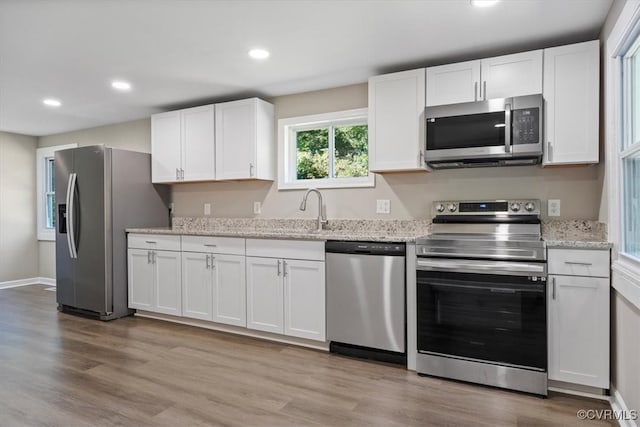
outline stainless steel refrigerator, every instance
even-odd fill
[[[57,151],[55,155],[56,249],[56,281],[58,310],[95,316],[102,320],[109,320],[131,314],[127,301],[127,249],[125,229],[135,227],[160,227],[169,225],[169,187],[151,185],[151,159],[149,154],[116,149],[100,145]]]

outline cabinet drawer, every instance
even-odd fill
[[[548,274],[580,276],[605,277],[609,277],[610,271],[610,264],[609,251],[597,250],[563,249],[548,249]]]
[[[182,250],[189,252],[206,252],[224,254],[241,255],[245,255],[245,239],[241,238],[227,237],[201,236],[182,236]]]
[[[281,240],[259,239],[246,239],[246,255],[258,257],[280,258],[299,259],[324,261],[324,241]]]
[[[180,251],[181,245],[180,240],[180,236],[172,235],[135,234],[128,234],[128,248],[150,249]]]

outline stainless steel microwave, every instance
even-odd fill
[[[425,108],[426,130],[426,141],[425,160],[429,166],[435,169],[470,167],[502,166],[535,164],[541,161],[543,149],[543,122],[542,117],[543,99],[541,94],[474,102],[429,107]]]

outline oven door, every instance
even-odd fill
[[[520,275],[496,274],[481,272],[440,271],[419,269],[417,273],[417,312],[418,319],[417,336],[418,352],[545,371],[547,367],[546,309],[546,283],[543,277]]]

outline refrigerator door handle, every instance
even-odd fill
[[[67,240],[71,259],[77,259],[77,250],[75,242],[74,218],[75,192],[76,190],[77,176],[76,172],[69,175],[69,181],[67,191],[67,213],[66,217],[67,233]]]

